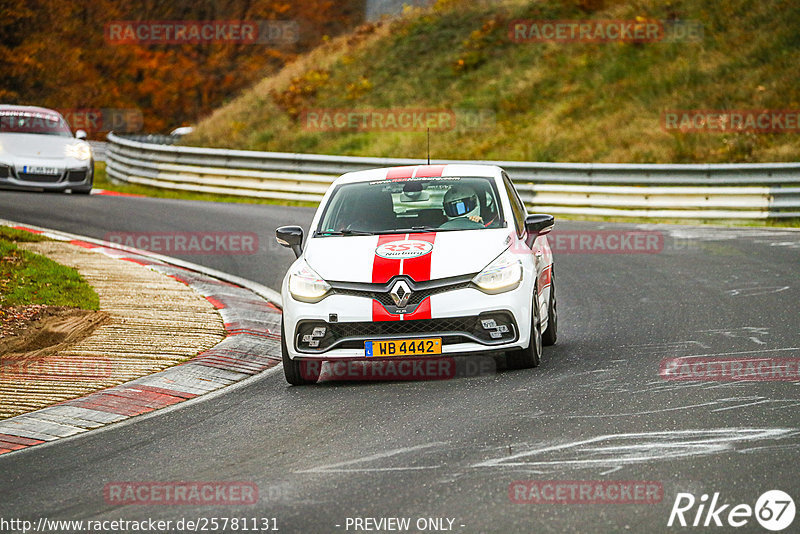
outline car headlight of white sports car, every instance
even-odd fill
[[[312,303],[320,301],[328,292],[332,287],[303,260],[292,271],[289,278],[289,291],[293,298],[299,301]]]
[[[480,289],[485,292],[491,294],[501,293],[515,289],[519,285],[522,280],[523,272],[522,264],[519,258],[509,250],[504,252],[493,261],[477,275],[473,278],[472,282]]]
[[[79,143],[75,144],[65,145],[65,155],[69,157],[84,161],[91,159],[91,149],[89,145],[85,143]]]

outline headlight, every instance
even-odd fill
[[[73,158],[80,160],[89,160],[92,154],[90,145],[83,143],[67,145],[65,147],[65,156]]]
[[[290,274],[289,283],[289,289],[290,293],[296,300],[304,302],[317,302],[323,298],[332,287],[323,279],[303,260]]]
[[[477,275],[473,278],[472,282],[480,289],[485,292],[492,294],[505,292],[516,288],[521,283],[523,272],[521,261],[510,250],[506,250]]]

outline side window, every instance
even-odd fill
[[[523,234],[525,221],[526,211],[524,205],[518,195],[511,181],[507,175],[503,172],[503,179],[512,210],[517,233],[520,237]]]

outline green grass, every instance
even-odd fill
[[[99,307],[99,298],[95,291],[84,280],[76,270],[59,264],[43,256],[18,248],[14,241],[34,241],[41,240],[41,236],[0,226],[0,306],[43,305],[71,307],[96,311]]]
[[[37,242],[49,240],[47,237],[23,230],[16,229],[8,226],[0,225],[0,240],[18,242]]]
[[[431,9],[408,9],[404,18],[366,25],[320,46],[261,82],[203,120],[182,142],[187,145],[238,149],[365,156],[425,158],[425,132],[347,131],[311,131],[304,127],[298,111],[315,108],[364,109],[399,108],[453,109],[487,113],[491,118],[479,129],[459,129],[431,133],[431,159],[455,159],[628,163],[800,162],[800,133],[678,133],[662,130],[663,110],[799,109],[800,93],[795,66],[800,64],[800,4],[789,0],[726,0],[641,0],[637,2],[572,0],[438,0]],[[637,19],[699,21],[705,35],[701,42],[612,43],[512,43],[507,36],[509,22],[516,19]],[[314,206],[314,204],[213,195],[109,184],[100,170],[97,187],[157,197],[233,202]],[[665,222],[787,227],[800,225],[798,219],[759,221],[668,220],[567,216],[562,219],[633,222]]]
[[[797,109],[800,105],[796,68],[800,61],[800,4],[791,1],[643,0],[634,3],[607,0],[601,9],[586,7],[603,3],[578,0],[439,0],[431,10],[411,9],[403,19],[363,28],[319,47],[201,121],[183,143],[191,145],[260,150],[391,157],[425,157],[425,132],[323,132],[306,130],[295,111],[310,108],[432,108],[488,110],[496,119],[479,130],[457,130],[434,133],[431,140],[432,158],[541,161],[659,163],[800,161],[798,134],[710,133],[674,133],[661,129],[662,111],[672,109]],[[678,19],[702,22],[705,36],[701,42],[611,43],[513,43],[507,36],[509,22],[515,19],[636,19]]]

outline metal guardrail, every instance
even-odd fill
[[[589,164],[492,161],[437,160],[436,163],[491,163],[503,167],[514,181],[523,199],[531,209],[555,214],[690,219],[756,219],[800,217],[800,163],[740,164]],[[165,145],[123,138],[112,133],[108,135],[106,154],[108,175],[112,180],[170,189],[285,200],[318,202],[335,177],[345,172],[381,167],[424,164],[424,160],[397,158],[356,157],[217,149]]]
[[[95,162],[96,161],[105,161],[106,148],[108,143],[100,141],[89,141],[90,146],[91,146]]]

